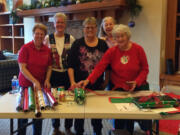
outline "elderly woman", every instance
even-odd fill
[[[22,46],[22,47],[19,52],[18,62],[19,64],[20,69],[19,78],[19,83],[21,87],[30,87],[28,86],[34,87],[35,90],[41,90],[42,87],[46,87],[48,88],[52,87],[50,85],[51,65],[51,55],[50,50],[47,46],[43,44],[44,39],[47,32],[47,29],[45,25],[41,24],[36,24],[33,29],[33,40],[26,44]],[[42,124],[42,120],[40,119],[37,120],[33,119],[33,121],[37,121],[33,124],[34,130],[33,134],[36,135],[41,135]],[[18,122],[18,127],[21,127],[29,121],[26,119],[19,119]],[[23,128],[25,129],[19,131],[18,134],[19,135],[25,135],[26,133],[26,128]]]
[[[71,86],[72,87],[76,87],[76,83],[87,78],[90,73],[91,73],[95,66],[100,60],[107,49],[107,45],[104,40],[99,39],[96,35],[97,31],[97,25],[96,20],[94,17],[90,17],[85,19],[83,23],[83,27],[84,37],[75,41],[72,46],[68,59],[68,72],[70,80]],[[93,119],[92,118],[91,123],[93,126],[94,131],[97,135],[101,135],[102,123],[101,119]],[[84,119],[76,119],[75,122],[75,126],[76,134],[78,135],[82,135],[84,131]],[[104,88],[102,88],[103,80],[103,76],[99,76],[97,80],[93,85],[87,87],[94,90],[100,90]]]
[[[72,35],[65,33],[65,32],[67,17],[64,13],[59,12],[54,15],[54,22],[55,32],[51,34],[46,36],[45,41],[51,49],[52,57],[52,74],[50,79],[51,85],[52,87],[56,87],[63,86],[65,89],[66,90],[70,87],[69,76],[68,78],[67,67],[67,59],[68,53],[71,47],[71,46],[75,39],[74,38]],[[56,135],[63,134],[63,132],[59,130],[60,124],[60,119],[52,119],[52,125],[54,129],[53,131],[53,135]],[[66,133],[71,135],[72,133],[70,129],[71,129],[73,123],[73,119],[65,119],[65,129]]]
[[[102,21],[100,28],[100,31],[98,35],[99,37],[100,38],[106,41],[107,44],[109,48],[114,47],[112,46],[116,45],[116,43],[112,35],[112,31],[115,24],[115,21],[113,17],[107,16],[109,17],[105,17]]]
[[[116,25],[113,29],[112,34],[118,45],[111,48],[106,52],[101,60],[90,75],[88,76],[86,80],[80,82],[79,85],[85,87],[88,83],[93,84],[96,80],[104,71],[109,64],[111,67],[111,77],[110,75],[111,84],[112,88],[117,90],[120,91],[131,91],[129,92],[149,89],[149,86],[146,80],[149,71],[148,64],[145,52],[141,46],[131,41],[130,42],[131,33],[129,27],[125,25],[121,24],[120,25]],[[118,129],[122,129],[126,127],[128,131],[132,134],[133,134],[134,121],[132,120],[115,120],[115,128]],[[151,126],[151,121],[143,123],[146,124],[150,124],[147,126]],[[144,129],[146,130],[147,125]]]

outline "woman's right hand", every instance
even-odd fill
[[[41,90],[41,86],[39,82],[39,81],[36,80],[33,84],[34,89],[37,90]]]
[[[84,89],[89,83],[89,80],[85,79],[87,80],[83,80],[78,83],[78,86]]]

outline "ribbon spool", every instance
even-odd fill
[[[77,104],[82,105],[85,103],[85,91],[81,88],[76,88],[74,89],[75,95],[75,100]]]

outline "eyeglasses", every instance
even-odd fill
[[[64,22],[57,22],[55,23],[59,25],[60,23],[61,25],[66,23]]]
[[[90,26],[92,27],[88,26],[85,26],[84,28],[89,30],[90,29],[94,30],[96,27],[97,26]]]
[[[34,35],[37,36],[45,36],[45,33],[35,32]]]

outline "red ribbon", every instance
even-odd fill
[[[158,94],[154,92],[148,96],[144,96],[139,99],[140,102],[145,102],[149,100],[150,99],[154,99],[156,104],[159,104],[160,103],[160,99],[156,96],[159,96],[159,94]]]
[[[108,94],[101,94],[91,89],[85,88],[84,90],[89,91],[87,92],[95,93],[93,94],[100,96],[104,96]],[[71,91],[75,89],[76,88],[78,87],[71,87],[67,90]],[[78,88],[80,88],[79,86]],[[82,89],[83,89],[83,88],[82,87]]]
[[[170,111],[166,113],[171,114],[180,113],[180,107],[176,107],[177,110],[173,111]]]
[[[86,91],[93,93],[99,96],[104,96],[108,94],[101,94],[93,90],[85,88]]]
[[[173,93],[163,93],[166,95],[172,98],[179,99],[180,99],[180,95],[177,95]]]

